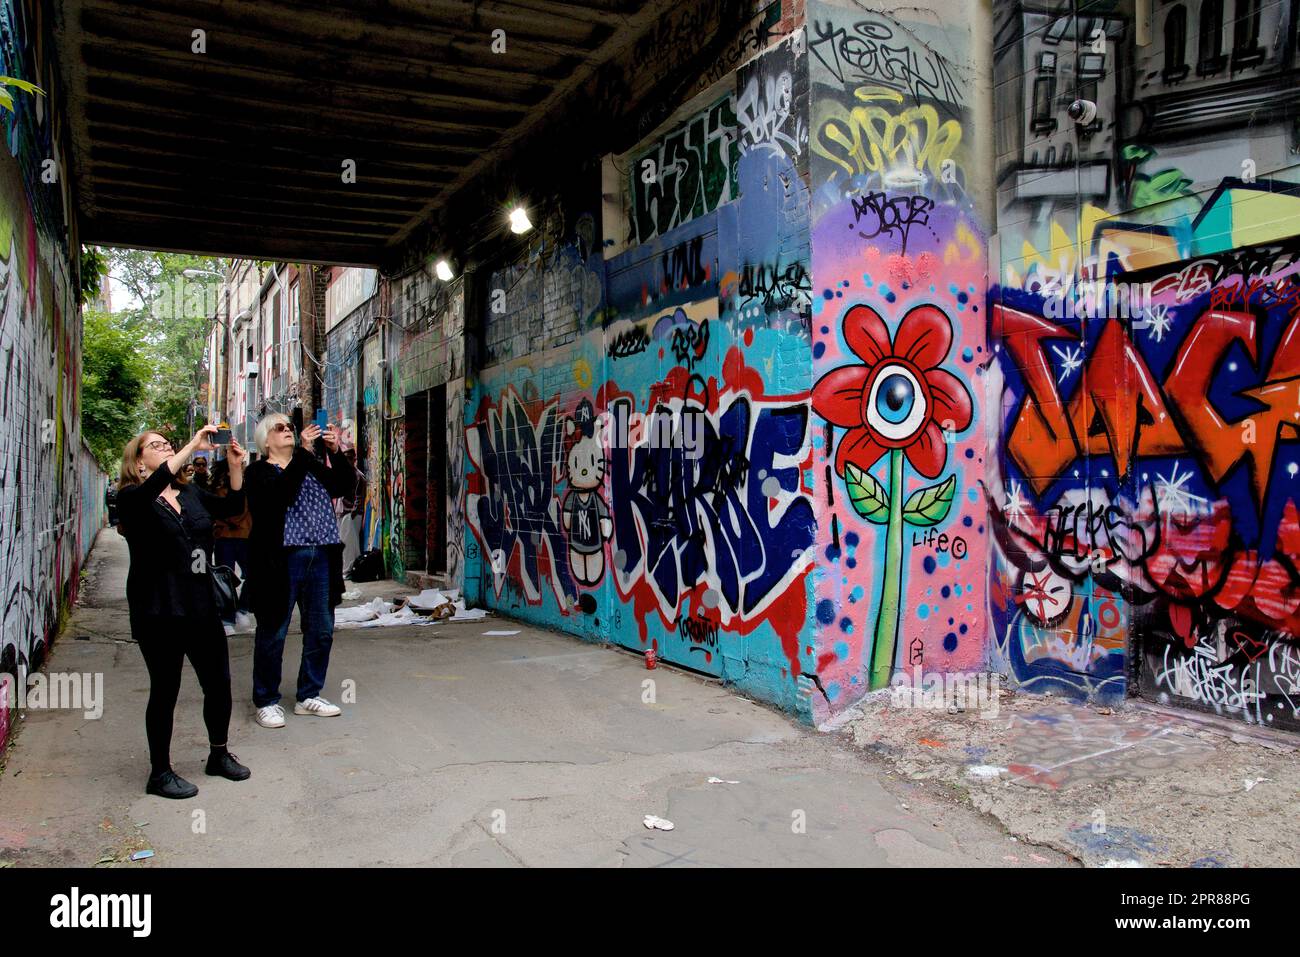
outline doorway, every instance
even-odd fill
[[[404,411],[405,487],[405,559],[408,570],[443,576],[447,569],[447,502],[446,498],[447,442],[446,385],[439,385],[406,397]]]

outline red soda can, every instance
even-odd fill
[[[654,648],[648,648],[644,651],[647,670],[652,670],[656,668],[657,657]]]

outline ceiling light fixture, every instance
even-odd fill
[[[532,225],[525,210],[522,206],[517,206],[509,213],[510,227],[512,232],[518,234],[522,234],[527,232],[532,229]]]

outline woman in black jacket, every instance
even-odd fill
[[[178,799],[195,796],[199,789],[176,774],[170,765],[170,743],[184,657],[189,657],[204,693],[203,712],[211,749],[205,773],[239,781],[251,775],[227,749],[231,699],[228,650],[208,571],[213,555],[212,516],[226,517],[243,509],[243,449],[232,440],[229,450],[232,492],[224,498],[213,496],[193,484],[183,485],[175,479],[194,451],[213,448],[210,437],[217,427],[205,426],[178,452],[158,432],[143,432],[128,443],[123,454],[117,502],[120,527],[129,545],[130,565],[126,588],[133,636],[142,651],[150,677],[150,694],[145,716],[152,768],[145,792]]]
[[[295,603],[300,608],[303,648],[296,690],[295,714],[323,717],[339,716],[341,709],[321,696],[328,667],[334,627],[333,608],[340,603],[343,589],[342,560],[343,546],[331,500],[353,492],[357,473],[340,451],[338,431],[332,426],[323,433],[314,423],[301,431],[303,447],[297,447],[289,417],[275,412],[259,422],[254,439],[265,457],[249,466],[246,485],[252,524],[249,542],[252,607],[256,620],[253,696],[257,722],[265,728],[283,728],[284,712],[279,703],[283,648]],[[329,465],[306,447],[318,445]]]

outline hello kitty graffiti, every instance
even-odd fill
[[[595,428],[594,410],[590,401],[583,399],[566,425],[566,432],[572,440],[566,459],[566,470],[569,486],[561,504],[564,528],[568,538],[570,567],[577,584],[590,588],[598,584],[604,575],[604,543],[612,537],[613,527],[610,511],[600,491],[606,472],[605,452]]]

